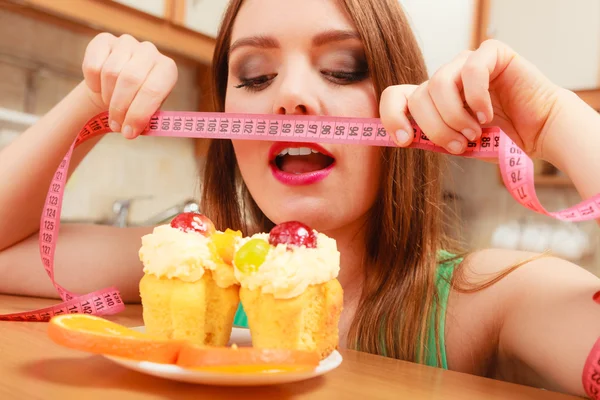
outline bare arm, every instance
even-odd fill
[[[511,306],[506,313],[499,338],[499,373],[510,380],[582,396],[586,396],[582,383],[583,366],[594,344],[600,335],[600,306],[591,299],[600,288],[600,279],[591,273],[569,262],[557,258],[545,257],[527,264],[515,271],[508,281],[512,282],[507,298],[512,298]],[[600,168],[600,115],[570,91],[563,91],[555,112],[551,116],[543,137],[542,149],[546,158],[569,176],[584,199],[600,193],[600,182],[596,176]]]
[[[95,37],[88,46],[83,64],[85,81],[80,84],[38,122],[0,152],[0,176],[11,178],[0,181],[0,252],[36,232],[44,199],[54,172],[78,133],[87,121],[98,113],[108,110],[111,127],[115,131],[121,131],[129,139],[139,135],[151,117],[171,91],[177,79],[177,68],[172,60],[159,53],[155,46],[149,43],[140,43],[127,34],[118,38],[106,33]],[[79,147],[73,159],[71,172],[99,139],[92,139]]]
[[[585,396],[582,381],[582,374],[585,361],[600,333],[600,306],[591,299],[600,286],[600,279],[579,267],[566,261],[555,258],[541,259],[523,267],[512,279],[514,287],[511,294],[516,302],[506,315],[500,334],[499,363],[504,374],[519,382],[577,395]]]
[[[600,288],[600,279],[582,268],[567,261],[552,257],[538,257],[524,264],[488,288],[472,293],[453,292],[450,299],[447,320],[447,343],[449,364],[452,369],[489,376],[494,378],[571,394],[585,396],[582,384],[582,374],[585,361],[600,333],[600,306],[591,299]],[[470,288],[479,285],[510,267],[531,259],[535,254],[502,250],[484,250],[472,254],[464,261],[462,270]]]
[[[131,138],[137,137],[171,91],[177,79],[177,68],[172,60],[159,53],[155,46],[149,43],[140,43],[128,34],[117,38],[109,34],[100,34],[93,39],[86,51],[83,67],[85,80],[39,121],[0,153],[0,176],[10,178],[0,180],[0,292],[16,294],[55,297],[56,293],[42,267],[37,242],[37,232],[43,203],[53,174],[79,131],[89,119],[100,112],[108,110],[112,130]],[[114,285],[120,288],[126,301],[139,301],[137,286],[142,269],[138,256],[141,236],[148,232],[149,228],[122,229],[103,226],[63,225],[60,230],[55,261],[57,281],[68,290],[81,294]],[[92,139],[76,149],[71,166],[71,172],[98,140]]]
[[[467,137],[471,140],[481,134],[481,124],[497,125],[532,158],[540,158],[550,162],[569,175],[584,199],[600,192],[600,181],[596,176],[600,167],[600,115],[573,93],[559,87],[550,81],[532,64],[518,55],[508,46],[496,40],[487,40],[475,51],[463,53],[434,73],[431,79],[419,85],[397,85],[386,88],[381,97],[380,112],[382,122],[388,132],[398,132],[403,139],[396,139],[399,146],[408,146],[412,141],[414,136],[401,134],[412,131],[408,117],[409,113],[433,143],[443,147],[453,154],[462,154],[467,147]],[[480,123],[475,118],[476,113]]]
[[[600,168],[600,115],[572,92],[563,90],[556,111],[551,116],[544,135],[544,141],[541,145],[544,157],[569,176],[584,199],[600,193],[600,181],[597,176]]]
[[[42,206],[54,172],[80,130],[89,119],[101,111],[90,99],[86,92],[85,83],[82,82],[57,105],[34,125],[28,129],[9,145],[0,151],[0,175],[9,179],[0,179],[0,252],[29,236],[38,230]],[[82,159],[99,139],[92,139],[77,149],[70,167],[70,173],[74,170]]]
[[[84,294],[111,286],[117,286],[125,302],[139,302],[138,282],[142,275],[142,266],[138,256],[142,235],[150,232],[152,228],[119,228],[107,226],[66,224],[61,227],[55,259],[55,279],[62,286],[75,293]],[[45,271],[40,260],[37,235],[33,235],[20,243],[0,253],[0,293],[53,298],[59,298],[57,293]]]

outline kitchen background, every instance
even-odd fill
[[[56,103],[82,79],[81,63],[86,45],[97,32],[129,33],[141,40],[151,41],[176,60],[179,68],[179,83],[163,106],[164,110],[208,110],[208,102],[203,90],[218,24],[227,0],[0,0],[0,148],[7,144]],[[472,49],[488,37],[504,41],[533,63],[558,84],[575,91],[593,107],[600,111],[600,0],[400,0],[408,13],[425,55],[430,74],[464,49]],[[207,146],[203,140],[142,137],[130,142],[115,134],[106,136],[87,157],[67,185],[62,219],[114,224],[118,207],[129,210],[126,215],[128,224],[146,224],[165,211],[198,197],[200,172]],[[447,187],[454,195],[451,206],[460,221],[458,234],[469,250],[492,246],[542,251],[548,249],[561,256],[569,258],[600,275],[599,229],[594,222],[566,225],[528,211],[513,200],[502,184],[496,165],[453,157],[448,168]],[[567,177],[545,164],[536,165],[538,194],[543,205],[552,212],[572,205],[581,200]]]

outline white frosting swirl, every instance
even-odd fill
[[[309,285],[321,284],[331,280],[337,278],[340,267],[340,256],[335,240],[315,231],[317,238],[317,248],[308,248],[304,246],[295,247],[291,250],[287,250],[287,245],[283,244],[271,246],[264,262],[255,272],[245,273],[234,267],[235,276],[242,287],[252,290],[260,289],[264,293],[271,293],[276,298],[293,298],[303,293]],[[269,234],[265,233],[260,233],[244,239],[237,243],[236,250],[251,239],[262,239],[268,242]]]
[[[215,261],[210,245],[210,238],[194,231],[185,232],[179,229],[172,227],[168,224],[155,227],[152,233],[142,236],[142,245],[139,251],[139,256],[144,266],[144,273],[166,278],[175,278],[188,282],[194,282],[200,280],[204,274],[205,269],[213,271],[212,275],[218,286],[225,288],[237,283],[231,266]]]

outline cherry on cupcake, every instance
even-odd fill
[[[195,231],[207,237],[211,235],[217,231],[213,223],[209,218],[202,214],[193,212],[188,212],[186,213],[182,213],[177,216],[171,221],[170,226],[173,228],[179,229],[185,232]]]
[[[290,246],[301,246],[303,245],[308,248],[317,248],[317,238],[313,230],[303,223],[296,221],[290,221],[279,224],[272,228],[269,235],[269,243],[274,246],[281,244],[287,244],[289,249]]]

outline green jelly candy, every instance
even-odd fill
[[[260,239],[251,239],[242,246],[237,252],[234,259],[234,263],[237,269],[244,273],[248,273],[257,271],[259,267],[263,264],[270,249],[270,245],[267,241]]]

